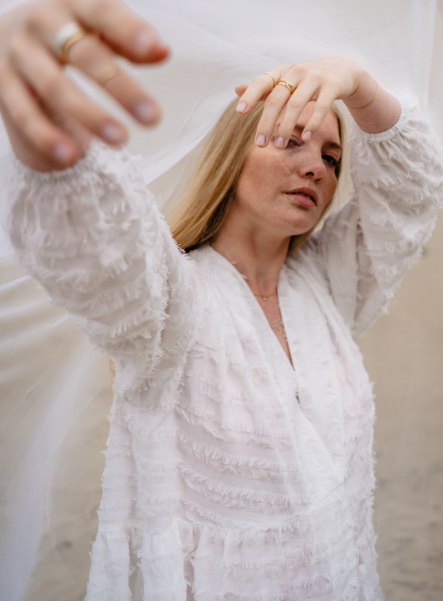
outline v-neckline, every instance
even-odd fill
[[[235,266],[235,265],[220,253],[213,248],[212,246],[208,245],[209,250],[217,255],[229,268],[236,276],[244,290],[250,301],[253,301],[253,306],[258,309],[257,313],[260,314],[262,325],[261,329],[271,335],[274,345],[278,346],[278,351],[284,359],[283,362],[289,369],[293,377],[295,372],[294,361],[294,355],[288,335],[287,341],[289,352],[291,359],[289,359],[279,340],[273,331],[261,306],[250,288],[246,282],[244,277]],[[284,263],[280,272],[277,284],[277,293],[281,318],[285,332],[287,331],[288,319],[287,320],[288,307],[287,303],[281,301],[285,296],[287,292],[287,280]]]

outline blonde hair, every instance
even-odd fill
[[[259,102],[246,117],[236,113],[237,98],[227,107],[211,132],[185,191],[183,198],[172,212],[166,216],[173,236],[180,247],[188,252],[214,240],[221,228],[235,196],[236,189],[246,156],[254,140],[256,131],[263,109],[264,102]],[[299,248],[307,239],[313,230],[292,238],[291,251]],[[339,120],[340,137],[343,145],[345,124],[342,113],[334,105],[333,109]],[[343,170],[340,166],[338,176]]]

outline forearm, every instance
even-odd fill
[[[121,151],[112,150],[98,142],[94,142],[83,160],[71,169],[46,173],[31,170],[13,158],[7,169],[8,181],[2,182],[5,194],[4,222],[17,256],[29,273],[43,285],[54,303],[68,310],[95,345],[118,362],[121,376],[129,386],[144,386],[145,380],[163,373],[168,378],[182,356],[193,330],[195,290],[193,265],[178,249],[152,197],[144,183],[138,160]],[[163,356],[166,366],[158,367]]]
[[[349,97],[343,99],[357,125],[364,131],[371,133],[377,133],[385,131],[394,125],[399,119],[401,112],[401,108],[397,99],[382,88],[377,83],[369,74],[366,70],[362,70],[360,81],[356,91]]]
[[[316,236],[334,299],[346,321],[356,336],[369,326],[386,306],[407,270],[431,234],[443,196],[443,157],[440,143],[413,99],[405,97],[400,117],[393,127],[381,133],[365,133],[360,127],[353,127],[350,137],[352,152],[352,176],[355,192],[352,200],[326,220],[324,227]]]

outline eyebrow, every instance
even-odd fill
[[[339,144],[332,142],[327,142],[327,144],[331,147],[335,149],[342,150],[342,146]]]

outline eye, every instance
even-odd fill
[[[324,154],[325,155],[322,155],[323,160],[324,160],[330,164],[330,166],[334,168],[335,170],[338,166],[339,165],[339,161],[334,157],[333,156]]]
[[[300,145],[300,144],[296,139],[292,138],[290,138],[288,142],[287,147],[299,147]]]

